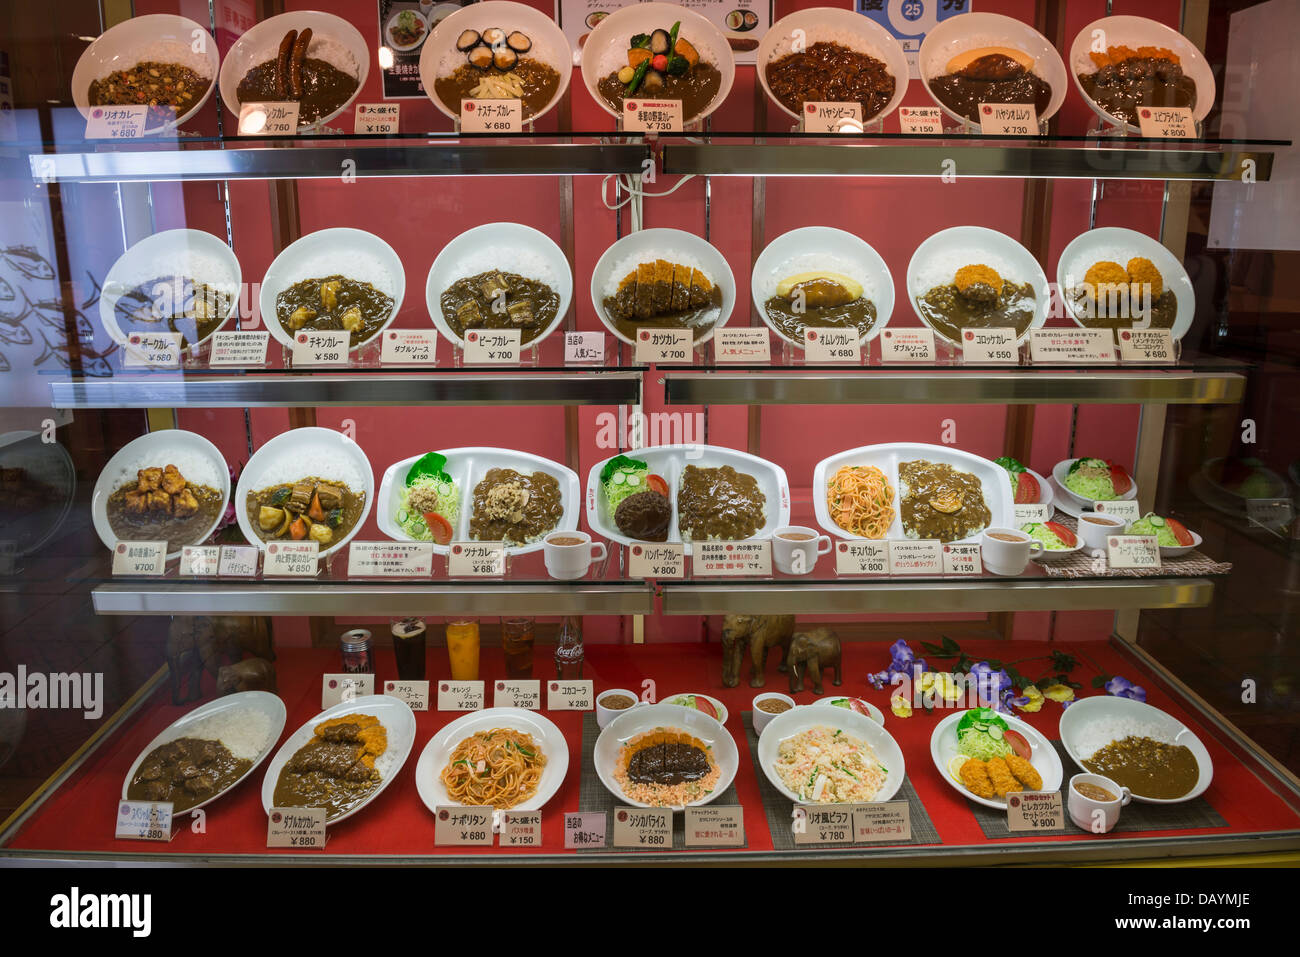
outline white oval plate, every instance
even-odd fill
[[[707,343],[717,330],[725,326],[735,306],[736,289],[734,276],[728,263],[719,251],[704,239],[686,231],[668,228],[650,228],[631,233],[612,244],[599,259],[592,273],[590,292],[595,311],[608,330],[620,341],[634,346],[635,342],[618,330],[606,314],[603,304],[605,287],[613,280],[616,285],[628,272],[622,269],[616,277],[615,270],[621,263],[648,252],[659,252],[669,259],[675,252],[697,262],[700,269],[722,291],[722,301],[718,318],[704,335],[695,339],[695,346]],[[638,7],[629,7],[622,10],[634,10]],[[659,4],[640,4],[641,7]]]
[[[713,696],[697,692],[682,692],[661,696],[658,703],[665,704],[670,704],[676,707],[687,707],[675,703],[675,699],[689,694],[707,699],[717,709],[719,716],[717,720],[721,724],[725,724],[729,716],[729,711],[723,703]]]
[[[711,747],[713,758],[720,770],[720,776],[714,789],[702,799],[691,803],[693,807],[708,804],[726,791],[734,779],[739,763],[739,754],[734,739],[717,721],[695,710],[662,703],[628,709],[606,725],[595,743],[593,760],[596,772],[602,783],[616,799],[637,807],[654,806],[633,800],[625,795],[613,775],[623,744],[636,735],[659,727],[685,730]]]
[[[200,544],[212,535],[230,500],[230,475],[224,455],[209,440],[195,433],[177,429],[165,429],[140,436],[123,446],[101,470],[92,494],[92,518],[96,531],[104,545],[111,550],[115,549],[119,540],[109,524],[106,508],[107,501],[114,491],[136,478],[138,469],[176,464],[173,456],[178,450],[203,459],[202,469],[188,471],[180,466],[183,476],[190,482],[216,489],[222,493],[222,501],[216,517],[203,534],[188,544]],[[168,554],[169,559],[177,558],[181,553],[179,549]]]
[[[549,102],[533,116],[525,119],[526,123],[534,122],[555,107],[566,94],[571,80],[573,54],[567,38],[551,16],[527,5],[506,0],[483,0],[456,10],[436,24],[426,41],[420,57],[419,72],[423,87],[437,109],[451,119],[459,119],[459,114],[450,110],[436,94],[434,83],[437,77],[449,75],[466,62],[465,54],[456,49],[457,38],[466,28],[480,32],[491,27],[500,27],[508,32],[520,30],[528,35],[533,44],[528,56],[555,69],[559,76],[559,85]]]
[[[782,18],[770,27],[755,53],[756,71],[762,88],[767,97],[785,113],[797,120],[802,118],[782,104],[772,93],[766,75],[768,65],[792,52],[794,30],[802,30],[805,48],[821,41],[835,42],[857,52],[871,56],[884,63],[896,82],[894,95],[881,111],[873,116],[863,118],[864,125],[885,120],[900,104],[908,89],[909,67],[906,54],[898,40],[881,26],[852,9],[817,7],[797,11]]]
[[[718,446],[700,445],[669,445],[640,449],[620,454],[648,463],[650,474],[659,474],[669,485],[669,497],[673,510],[667,542],[682,542],[677,523],[677,497],[680,475],[686,465],[691,464],[701,468],[715,468],[730,465],[739,472],[753,475],[765,497],[765,523],[752,538],[758,539],[770,537],[776,529],[789,523],[790,509],[789,484],[784,470],[776,464],[749,454]],[[621,534],[606,504],[601,487],[600,473],[607,459],[594,465],[588,474],[585,499],[587,523],[595,534],[624,545],[645,544]],[[692,554],[692,545],[687,541],[684,554]]]
[[[1094,501],[1085,498],[1077,494],[1066,487],[1065,480],[1071,465],[1080,459],[1076,457],[1058,462],[1052,470],[1052,478],[1056,487],[1062,494],[1055,499],[1059,508],[1066,502],[1072,505],[1081,512],[1085,510],[1089,511],[1093,509]],[[1129,490],[1118,498],[1120,500],[1131,500],[1137,497],[1138,490],[1135,479]],[[1078,513],[1062,508],[1073,517],[1078,518]]]
[[[394,11],[390,16],[384,26],[384,37],[386,45],[395,52],[408,52],[418,48],[429,38],[430,34],[428,21],[418,8],[405,8],[407,9]],[[417,40],[413,43],[404,45],[396,42],[392,34],[399,16],[404,12],[411,12],[425,28]]]
[[[930,750],[933,763],[944,780],[964,797],[976,803],[998,810],[1006,810],[1006,798],[982,798],[975,795],[951,777],[947,770],[947,763],[957,752],[956,726],[966,711],[962,710],[949,715],[935,727],[931,737]],[[1030,761],[1042,779],[1042,791],[1051,792],[1061,789],[1063,778],[1063,768],[1059,757],[1050,741],[1032,726],[1013,715],[998,713],[1010,729],[1018,732],[1024,736],[1031,749]]]
[[[778,283],[787,276],[814,270],[829,270],[842,273],[863,283],[865,297],[875,305],[878,317],[863,342],[874,340],[888,324],[894,308],[894,289],[893,278],[883,258],[868,243],[851,233],[833,227],[813,226],[792,230],[781,235],[766,246],[755,262],[751,278],[751,300],[765,323],[776,335],[800,349],[806,345],[803,341],[790,338],[776,328],[763,309],[763,304],[775,294]],[[860,14],[838,10],[869,24]]]
[[[759,740],[758,761],[769,780],[784,796],[797,804],[803,803],[795,793],[788,789],[775,769],[781,743],[800,732],[823,725],[841,729],[867,743],[887,770],[886,781],[873,799],[873,803],[889,801],[898,793],[906,777],[904,756],[897,742],[881,723],[851,710],[814,703],[813,705],[797,707],[778,715],[769,722]]]
[[[128,800],[129,787],[141,763],[156,748],[191,733],[192,727],[203,720],[226,711],[249,709],[261,712],[271,719],[267,742],[244,774],[215,795],[174,816],[182,817],[217,800],[251,776],[271,753],[284,729],[287,713],[284,703],[277,695],[262,691],[248,691],[225,696],[197,707],[161,731],[140,753],[130,767],[123,781],[121,799]]]
[[[288,470],[292,477],[272,482],[263,478],[268,470],[301,461],[310,461],[316,457],[325,456],[350,462],[353,470],[361,475],[366,499],[360,518],[345,537],[319,552],[319,557],[324,558],[342,549],[360,530],[369,516],[375,497],[374,477],[368,458],[358,445],[340,432],[320,427],[305,427],[287,431],[264,443],[249,460],[241,473],[235,495],[235,512],[240,529],[248,542],[265,550],[269,544],[255,532],[247,515],[246,502],[248,494],[273,484],[298,480],[314,474],[318,479],[343,481],[355,494],[358,490],[355,483],[324,469],[316,474],[303,465],[301,475]]]
[[[316,725],[326,720],[351,714],[363,714],[377,717],[387,731],[387,750],[375,760],[381,775],[380,785],[358,805],[328,822],[328,826],[333,826],[361,811],[376,799],[400,773],[412,749],[416,728],[415,716],[405,701],[386,695],[368,695],[333,706],[318,714],[297,729],[281,746],[268,765],[261,791],[263,810],[269,815],[274,803],[274,793],[281,771],[292,756],[312,739]]]
[[[447,244],[434,260],[427,275],[425,292],[426,308],[439,334],[450,342],[463,346],[463,339],[452,330],[443,317],[440,301],[441,294],[457,280],[496,268],[550,284],[560,297],[555,318],[537,337],[520,348],[527,349],[536,347],[562,323],[572,303],[573,279],[569,263],[563,252],[552,239],[534,228],[517,223],[499,222],[475,227],[462,233]],[[529,248],[544,257],[552,275],[544,277],[539,270],[491,256],[492,250],[499,249],[508,257],[512,248]],[[484,3],[463,9],[470,11]]]
[[[989,460],[951,447],[916,443],[888,443],[849,450],[833,455],[819,462],[815,468],[812,483],[815,513],[819,525],[831,535],[845,539],[864,539],[838,526],[831,517],[826,499],[826,488],[829,477],[843,466],[873,465],[883,472],[895,492],[894,506],[895,516],[885,539],[905,540],[901,516],[901,491],[899,487],[898,470],[901,462],[922,459],[971,473],[980,480],[986,505],[990,512],[990,527],[1014,527],[1014,508],[1005,470]],[[959,541],[974,542],[979,540],[979,532]]]
[[[572,531],[577,528],[579,483],[577,474],[563,465],[537,455],[508,449],[485,447],[466,447],[457,449],[437,450],[448,458],[446,469],[456,483],[460,497],[460,512],[453,529],[453,541],[468,541],[474,488],[490,468],[511,468],[521,472],[541,471],[556,478],[560,486],[562,515],[554,531]],[[421,453],[393,464],[384,472],[379,489],[377,522],[381,531],[390,538],[399,541],[412,541],[397,522],[396,517],[407,474],[414,463],[426,453]],[[507,553],[515,556],[543,550],[544,540],[521,546],[506,546]],[[435,554],[446,555],[450,546],[433,544]]]
[[[935,286],[952,282],[957,269],[966,264],[985,264],[996,270],[1007,281],[1032,284],[1036,297],[1036,312],[1029,326],[1016,342],[1024,342],[1032,331],[1043,327],[1047,319],[1051,298],[1045,273],[1034,256],[1019,242],[998,231],[978,226],[959,226],[939,231],[928,238],[916,249],[908,264],[906,284],[916,314],[923,324],[929,327],[916,302]],[[927,275],[928,262],[933,259],[954,264],[951,270],[944,269],[941,274]],[[947,337],[935,330],[936,337],[950,341]]]
[[[1109,695],[1095,695],[1074,702],[1060,715],[1059,738],[1070,756],[1084,771],[1080,741],[1083,731],[1089,723],[1101,721],[1132,721],[1154,726],[1164,740],[1189,748],[1197,760],[1199,772],[1198,780],[1189,793],[1176,799],[1159,799],[1132,794],[1134,800],[1152,804],[1174,804],[1189,801],[1201,795],[1208,789],[1213,777],[1213,765],[1208,751],[1195,733],[1176,719],[1152,705],[1126,698]]]
[[[461,741],[478,731],[505,728],[529,734],[538,742],[546,761],[536,794],[509,810],[520,811],[540,809],[553,797],[563,783],[569,762],[568,743],[556,725],[539,713],[521,708],[492,708],[466,714],[452,721],[432,737],[419,756],[415,770],[417,789],[421,799],[430,812],[436,812],[437,807],[460,804],[449,796],[440,776],[452,753]]]
[[[833,707],[838,711],[852,710],[838,707],[833,702],[857,696],[845,695],[833,695],[817,699],[811,704]],[[873,721],[883,726],[885,722],[884,714],[878,707],[862,698],[857,698],[866,706]]]

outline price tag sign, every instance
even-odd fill
[[[848,805],[795,805],[792,819],[793,837],[796,845],[815,844],[852,844],[854,836],[852,807]]]
[[[683,128],[682,100],[648,100],[631,98],[624,101],[623,108],[623,131],[628,132],[638,132],[657,133],[680,132]]]
[[[688,329],[641,329],[637,335],[634,359],[639,364],[672,364],[691,363],[694,357],[693,332]]]
[[[547,710],[589,711],[594,709],[594,679],[575,679],[548,682]]]
[[[91,109],[86,124],[85,138],[89,140],[94,139],[129,139],[142,137],[145,133],[150,107],[146,105],[125,105],[121,106],[98,106]]]
[[[323,848],[327,840],[326,820],[326,809],[322,807],[273,807],[268,817],[267,848]]]
[[[1024,791],[1011,793],[1007,797],[1007,823],[1009,831],[1045,831],[1063,828],[1065,823],[1061,792]]]
[[[469,365],[486,364],[518,364],[520,359],[521,329],[500,330],[473,329],[466,332],[464,339],[464,362]]]
[[[1034,503],[1035,504],[1014,504],[1015,523],[1017,527],[1022,527],[1027,524],[1034,523],[1043,523],[1050,519],[1053,509],[1050,505]]]
[[[461,100],[460,121],[461,133],[516,133],[522,131],[522,100],[515,98],[510,99],[465,99]]]
[[[261,551],[255,546],[221,546],[220,562],[218,571],[219,577],[256,577]]]
[[[381,364],[386,365],[430,365],[436,363],[436,332],[417,330],[388,330],[383,333],[381,348]]]
[[[1092,330],[1084,329],[1062,330],[1050,330],[1038,329],[1030,333],[1030,355],[1033,362],[1039,364],[1113,364],[1118,361],[1112,330]]]
[[[1195,121],[1190,107],[1143,107],[1138,110],[1138,123],[1140,134],[1144,137],[1161,138],[1194,139],[1196,135]]]
[[[940,575],[944,569],[942,544],[939,540],[895,540],[889,542],[890,575]]]
[[[541,706],[541,682],[536,679],[503,679],[495,682],[494,707],[511,707],[537,711]]]
[[[304,330],[296,333],[293,340],[292,363],[293,367],[318,366],[347,366],[349,358],[350,333],[346,330]]]
[[[399,132],[400,105],[395,103],[373,103],[369,104],[357,104],[355,112],[354,132],[358,134],[374,134],[393,135]]]
[[[1259,498],[1246,500],[1247,519],[1254,524],[1273,529],[1281,529],[1291,521],[1294,515],[1294,509],[1289,499],[1274,499]]]
[[[654,808],[619,808],[614,811],[614,826],[613,843],[615,847],[664,849],[672,847],[672,809]]]
[[[1126,524],[1134,522],[1141,518],[1141,507],[1137,499],[1131,500],[1121,500],[1099,501],[1093,503],[1093,508],[1095,512],[1123,520]]]
[[[840,541],[835,545],[836,565],[836,575],[890,575],[890,554],[889,543],[884,541]]]
[[[936,350],[933,330],[927,329],[886,329],[881,332],[879,339],[882,350],[882,361],[886,363],[932,363],[936,361]]]
[[[179,367],[181,351],[182,333],[131,333],[128,337],[124,353],[124,368],[163,368],[174,369]]]
[[[249,102],[241,103],[237,130],[239,135],[252,136],[284,137],[297,135],[300,105],[297,101],[282,101],[278,102]]]
[[[767,540],[746,540],[737,542],[718,541],[698,542],[694,543],[693,570],[696,576],[720,576],[724,577],[757,576],[767,577],[772,576],[771,542]]]
[[[523,811],[506,810],[501,813],[500,840],[500,847],[539,847],[542,841],[541,826],[541,810]]]
[[[1128,568],[1160,568],[1161,562],[1157,536],[1114,535],[1107,538],[1108,563],[1111,569]]]
[[[202,577],[215,577],[219,574],[221,550],[220,546],[183,546],[178,573],[183,576]]]
[[[633,578],[679,579],[684,577],[685,561],[684,545],[680,543],[638,543],[629,547],[629,576]]]
[[[1019,354],[1015,329],[1010,327],[982,329],[964,329],[962,333],[962,362],[967,365],[982,364],[1019,364]]]
[[[564,817],[564,848],[569,849],[579,849],[607,846],[607,812],[599,812],[565,812]]]
[[[430,682],[426,680],[394,680],[384,682],[384,693],[403,701],[414,711],[428,711],[430,700]]]
[[[359,697],[367,696],[374,693],[374,675],[362,673],[337,673],[322,675],[321,709],[324,710],[340,703],[352,701]]]
[[[1176,360],[1174,343],[1170,329],[1154,329],[1142,330],[1120,330],[1118,337],[1120,358],[1124,362],[1148,364],[1173,364]]]
[[[741,847],[745,845],[743,810],[742,806],[707,806],[685,807],[685,846],[690,847]]]
[[[214,333],[211,340],[211,350],[209,356],[209,367],[245,367],[266,365],[266,355],[269,343],[269,333],[265,331],[232,331]]]
[[[716,363],[771,364],[770,340],[767,328],[752,328],[726,328],[716,331],[713,340],[714,358]]]
[[[448,557],[448,576],[453,577],[505,577],[505,548],[503,542],[453,542],[450,547]]]
[[[484,709],[485,693],[485,680],[461,681],[443,680],[438,683],[437,707],[439,711],[478,711]]]
[[[173,806],[172,802],[124,801],[119,802],[117,815],[115,821],[115,839],[121,839],[169,842],[172,837],[172,826]]]
[[[860,102],[808,101],[803,104],[802,117],[803,133],[861,133],[863,129],[862,109]]]
[[[274,542],[267,546],[263,569],[263,577],[314,577],[318,571],[319,542]]]
[[[603,332],[580,331],[582,332],[565,332],[565,350],[564,359],[565,365],[603,363],[605,358],[606,338]]]
[[[493,806],[470,806],[438,806],[435,815],[435,846],[491,846],[493,842]]]
[[[112,564],[112,575],[141,576],[162,576],[165,571],[168,542],[164,541],[146,541],[142,542],[119,542],[114,549]]]
[[[1037,136],[1039,132],[1039,122],[1033,104],[1004,104],[982,103],[979,107],[981,133],[985,135],[1022,136]]]
[[[935,135],[943,133],[943,113],[940,107],[900,107],[898,111],[901,132],[907,134],[926,134]]]
[[[350,543],[349,551],[348,574],[354,577],[404,577],[427,578],[432,576],[433,543],[359,542]]]
[[[826,327],[806,327],[804,331],[805,361],[809,364],[832,363],[860,363],[861,359],[860,335],[857,329]]]
[[[943,575],[978,575],[982,573],[981,550],[979,543],[951,543],[942,545],[943,553]]]
[[[906,801],[890,801],[892,802],[858,804],[852,805],[854,843],[863,843],[887,841],[894,843],[903,843],[911,841],[910,807]]]

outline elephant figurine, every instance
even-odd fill
[[[792,639],[787,657],[790,679],[790,693],[794,694],[803,691],[803,669],[811,678],[814,694],[823,695],[822,672],[823,667],[832,667],[834,672],[833,685],[838,686],[842,685],[841,642],[834,630],[824,627],[819,627],[808,631],[795,634]]]
[[[165,656],[169,665],[173,704],[181,704],[201,697],[201,681],[204,669],[215,676],[223,665],[237,663],[246,652],[269,661],[275,658],[270,624],[268,618],[240,616],[176,616],[171,619],[165,645]]]
[[[743,652],[747,644],[751,656],[752,667],[749,683],[751,687],[760,688],[765,685],[765,665],[769,649],[780,646],[782,653],[778,670],[783,673],[787,670],[787,659],[795,623],[795,616],[727,615],[724,619],[722,634],[723,658],[722,678],[724,687],[735,687],[739,683]]]
[[[276,689],[276,677],[275,666],[265,659],[255,657],[220,667],[217,676],[217,690],[219,695],[250,691],[266,691],[274,693]]]

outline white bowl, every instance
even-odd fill
[[[1188,529],[1189,534],[1193,536],[1193,544],[1185,546],[1160,546],[1159,551],[1163,559],[1180,558],[1185,556],[1200,546],[1204,539],[1196,532]]]
[[[1191,114],[1196,121],[1202,121],[1213,106],[1216,96],[1216,82],[1211,68],[1198,48],[1184,36],[1171,28],[1148,18],[1128,15],[1114,15],[1095,20],[1079,31],[1071,45],[1068,57],[1071,77],[1082,99],[1098,117],[1107,123],[1125,128],[1128,133],[1139,133],[1139,127],[1122,123],[1103,110],[1084,90],[1078,75],[1097,72],[1089,54],[1097,31],[1101,31],[1107,48],[1117,45],[1133,47],[1154,46],[1172,50],[1179,58],[1183,72],[1196,86],[1196,102]]]
[[[208,101],[216,84],[219,56],[216,41],[204,26],[188,18],[169,14],[149,14],[128,19],[106,31],[85,49],[77,61],[70,84],[74,103],[83,116],[89,119],[89,89],[92,81],[104,78],[115,71],[128,69],[141,62],[159,60],[182,63],[209,80],[207,90],[191,109],[171,122],[146,130],[150,135],[174,129],[195,115]],[[203,52],[196,53],[192,47],[197,41]]]
[[[373,505],[375,494],[374,478],[369,461],[358,445],[340,432],[321,427],[303,427],[284,432],[263,444],[248,461],[240,475],[235,497],[235,512],[240,529],[248,542],[265,550],[268,545],[254,530],[247,513],[247,495],[271,485],[294,481],[313,475],[324,480],[342,481],[354,492],[365,491],[365,501],[361,516],[347,535],[319,551],[319,557],[324,558],[342,549],[364,526]],[[300,461],[309,462],[318,457],[327,457],[349,464],[351,472],[362,476],[360,491],[354,476],[329,468],[316,469],[306,464],[294,469],[295,464]]]
[[[1082,233],[1069,243],[1058,260],[1056,283],[1067,313],[1079,327],[1088,328],[1075,314],[1069,291],[1083,283],[1087,270],[1098,261],[1114,261],[1123,267],[1132,257],[1144,257],[1150,260],[1161,274],[1165,288],[1173,290],[1177,304],[1177,316],[1170,332],[1173,340],[1180,340],[1188,331],[1195,316],[1195,291],[1182,262],[1158,241],[1142,233],[1122,227],[1101,227]]]
[[[178,429],[165,429],[143,435],[127,443],[108,462],[100,472],[92,494],[92,521],[101,540],[109,550],[115,549],[119,541],[109,524],[106,508],[108,498],[119,488],[137,478],[138,469],[176,464],[176,454],[181,453],[195,464],[177,466],[188,481],[215,489],[222,494],[221,504],[213,521],[190,544],[197,545],[207,540],[216,528],[230,499],[230,477],[226,460],[214,444],[196,433]],[[167,554],[169,559],[178,557],[182,552],[178,549]]]
[[[370,49],[364,37],[350,22],[332,14],[314,11],[301,11],[281,14],[262,21],[241,35],[222,62],[219,85],[222,99],[227,109],[237,117],[241,111],[237,92],[239,84],[253,66],[276,58],[281,40],[291,30],[313,29],[313,37],[307,51],[308,56],[325,59],[344,72],[356,76],[357,86],[351,97],[337,109],[311,124],[300,123],[299,130],[316,129],[324,126],[347,110],[365,86],[370,63]],[[347,55],[335,55],[333,44],[339,44]],[[321,56],[328,39],[331,55]]]
[[[702,121],[720,106],[730,92],[735,77],[735,63],[730,44],[722,32],[711,22],[698,13],[675,4],[656,2],[642,2],[619,8],[600,21],[587,37],[581,49],[581,71],[586,88],[594,101],[609,114],[617,118],[621,117],[621,112],[612,108],[598,92],[597,85],[602,78],[626,65],[626,56],[631,37],[640,33],[650,33],[657,29],[669,30],[674,22],[680,21],[679,38],[687,39],[698,51],[702,60],[710,63],[722,74],[719,92],[698,115],[682,117],[685,124]]]
[[[734,275],[724,256],[706,240],[686,231],[669,228],[652,228],[633,232],[612,244],[602,255],[593,270],[590,291],[596,313],[608,330],[620,341],[635,346],[634,340],[620,332],[608,317],[603,306],[604,291],[613,279],[614,285],[628,273],[625,269],[615,276],[615,269],[622,262],[647,253],[659,252],[668,260],[675,253],[695,260],[704,274],[722,291],[722,301],[717,321],[702,335],[694,340],[696,346],[707,343],[717,330],[725,326],[735,306],[736,290]],[[628,7],[619,12],[640,8]],[[641,7],[661,5],[647,3]]]
[[[875,305],[878,317],[863,341],[871,341],[887,326],[894,307],[894,286],[892,276],[884,260],[872,246],[853,234],[834,227],[812,226],[791,230],[779,236],[766,246],[755,261],[751,276],[751,295],[754,306],[770,329],[782,339],[801,349],[806,343],[784,335],[768,318],[762,305],[774,295],[778,282],[790,275],[820,269],[843,273],[863,283],[865,297]],[[859,15],[842,11],[866,23],[872,23]]]
[[[528,56],[555,69],[559,76],[559,84],[553,96],[544,107],[530,117],[525,117],[525,122],[533,122],[552,110],[565,96],[571,80],[573,54],[567,38],[551,16],[533,7],[507,0],[483,0],[463,7],[447,16],[436,25],[426,41],[421,53],[419,68],[422,85],[437,109],[451,119],[458,119],[460,115],[446,106],[436,94],[434,82],[437,77],[448,75],[465,62],[465,54],[456,50],[457,37],[467,28],[480,32],[495,25],[507,31],[520,30],[530,36],[532,47]]]
[[[889,802],[898,792],[906,777],[904,755],[894,738],[883,726],[871,718],[847,709],[815,704],[795,708],[776,716],[766,727],[759,740],[758,761],[769,780],[784,796],[796,803],[802,803],[797,795],[787,788],[775,768],[782,742],[801,732],[823,725],[841,729],[867,743],[887,771],[885,783],[874,797],[872,802]]]
[[[802,29],[805,47],[820,41],[833,41],[883,62],[896,81],[894,94],[882,110],[873,116],[863,118],[864,125],[885,119],[899,106],[907,92],[909,76],[909,65],[904,51],[898,40],[881,26],[852,9],[817,7],[797,11],[784,17],[771,26],[756,51],[756,71],[764,93],[784,112],[796,119],[801,119],[799,114],[789,109],[772,94],[766,75],[768,65],[792,52],[792,33]]]
[[[685,730],[710,746],[713,758],[720,770],[720,776],[714,789],[699,800],[692,802],[692,806],[708,804],[724,793],[733,781],[738,768],[739,756],[734,739],[717,721],[695,710],[661,703],[628,709],[613,719],[601,732],[594,746],[593,764],[601,782],[617,800],[636,807],[653,806],[627,798],[613,776],[624,742],[639,734],[659,727]]]
[[[1022,284],[1027,282],[1033,287],[1036,298],[1036,310],[1029,326],[1016,342],[1023,342],[1031,332],[1044,326],[1048,315],[1051,297],[1045,273],[1033,254],[1017,241],[998,231],[978,226],[959,226],[942,230],[930,236],[918,246],[909,262],[906,281],[907,291],[917,315],[925,325],[930,326],[916,304],[933,286],[952,282],[957,269],[966,264],[985,264],[998,271],[1004,280]],[[942,275],[927,275],[928,262],[938,260],[946,264]],[[949,342],[954,342],[935,329],[935,335]],[[950,273],[945,267],[950,263],[955,263]]]
[[[931,735],[930,750],[933,763],[945,782],[965,798],[979,804],[999,810],[1006,809],[1006,797],[981,798],[952,778],[947,769],[947,763],[958,751],[956,726],[966,711],[959,711],[949,715],[937,725]],[[1031,749],[1030,761],[1042,780],[1041,791],[1050,792],[1061,789],[1064,775],[1062,763],[1051,742],[1034,727],[1016,716],[1002,713],[998,715],[1007,723],[1008,727],[1024,736]]]
[[[1054,466],[1052,474],[1053,481],[1063,494],[1063,498],[1058,500],[1058,505],[1064,500],[1081,509],[1091,510],[1094,505],[1094,501],[1079,495],[1066,487],[1065,480],[1071,465],[1079,458],[1074,458],[1060,461]],[[1137,497],[1138,488],[1135,479],[1129,490],[1123,495],[1119,496],[1119,500],[1131,500]],[[1078,518],[1073,512],[1066,512]],[[1131,479],[1133,474],[1129,473]]]
[[[0,434],[0,469],[23,469],[28,478],[40,482],[52,493],[48,501],[10,520],[4,532],[4,538],[14,550],[13,554],[23,557],[36,553],[60,531],[72,509],[77,485],[77,469],[67,449],[60,441],[46,442],[37,431],[21,430]]]
[[[386,45],[395,52],[409,52],[420,47],[430,36],[428,19],[422,14],[418,8],[406,8],[401,10],[395,10],[389,17],[384,26],[384,40]],[[403,45],[396,42],[393,35],[393,30],[400,15],[405,12],[410,12],[422,23],[425,29],[417,40],[413,43]]]
[[[511,468],[521,472],[541,471],[556,478],[560,486],[562,515],[554,531],[572,531],[577,529],[579,484],[577,474],[563,465],[537,455],[507,449],[486,447],[467,447],[437,451],[447,457],[446,471],[456,483],[460,497],[460,513],[453,529],[453,541],[468,541],[474,488],[490,468]],[[399,541],[412,541],[395,520],[407,474],[412,466],[424,453],[393,463],[384,473],[379,490],[377,520],[380,530],[390,538]],[[506,552],[513,555],[529,554],[544,549],[544,540],[520,546],[507,546]],[[433,544],[435,554],[446,554],[450,546]]]
[[[495,268],[549,283],[560,298],[554,319],[538,336],[522,347],[529,348],[536,346],[562,324],[572,302],[573,288],[572,272],[565,254],[551,238],[530,226],[509,222],[497,222],[474,227],[460,234],[443,247],[431,265],[426,280],[426,307],[438,332],[450,342],[463,346],[463,339],[452,330],[442,315],[440,295],[457,280]],[[495,249],[501,249],[508,258],[511,249],[527,249],[543,257],[551,275],[547,278],[538,270],[487,255]]]
[[[368,282],[394,299],[394,303],[388,319],[364,342],[352,347],[351,351],[377,344],[382,333],[395,319],[402,306],[405,290],[405,277],[401,259],[391,246],[373,233],[354,228],[336,227],[323,229],[303,236],[287,247],[275,258],[263,278],[259,294],[259,308],[262,320],[272,337],[287,349],[293,348],[293,335],[281,325],[276,312],[276,296],[298,282],[337,273],[360,282]],[[368,256],[372,262],[362,267],[360,261],[352,258],[360,255]]]
[[[195,229],[173,229],[153,234],[134,244],[118,258],[105,277],[99,304],[101,322],[112,339],[122,345],[128,338],[117,322],[116,307],[120,297],[142,283],[171,276],[184,276],[213,287],[231,298],[227,314],[208,336],[188,345],[193,353],[238,312],[242,279],[241,265],[232,249],[222,240],[210,233]]]
[[[1086,772],[1081,760],[1087,757],[1081,750],[1085,729],[1091,722],[1130,721],[1150,726],[1158,732],[1158,739],[1186,747],[1193,753],[1198,765],[1199,773],[1197,782],[1187,794],[1175,799],[1163,799],[1148,797],[1133,793],[1133,800],[1154,804],[1174,804],[1189,801],[1203,794],[1209,787],[1213,774],[1213,764],[1208,751],[1196,735],[1181,722],[1156,707],[1132,699],[1109,695],[1096,695],[1077,700],[1062,712],[1059,725],[1059,737],[1068,754]]]
[[[991,13],[966,13],[941,21],[926,34],[920,46],[918,61],[921,78],[927,93],[948,117],[961,124],[971,123],[977,130],[981,126],[956,113],[940,102],[930,88],[930,79],[946,74],[946,66],[956,54],[983,47],[1002,46],[1020,50],[1036,58],[1033,73],[1050,86],[1052,94],[1047,107],[1038,117],[1040,123],[1050,119],[1062,106],[1069,83],[1063,61],[1050,41],[1027,24],[1007,16]]]

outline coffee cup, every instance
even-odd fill
[[[981,557],[984,568],[994,574],[1004,576],[1015,576],[1024,572],[1031,558],[1042,554],[1043,546],[1025,533],[1013,528],[995,527],[984,530],[981,539]]]
[[[1080,828],[1097,834],[1106,833],[1113,829],[1119,821],[1121,808],[1131,802],[1131,794],[1128,788],[1120,786],[1110,779],[1101,775],[1089,773],[1081,773],[1073,776],[1070,780],[1067,799],[1067,811],[1072,821]],[[1107,801],[1106,794],[1111,797]]]
[[[1078,533],[1084,544],[1092,553],[1105,552],[1107,545],[1107,537],[1117,533],[1122,533],[1125,527],[1125,521],[1112,516],[1091,512],[1082,512],[1077,524]]]
[[[607,554],[606,545],[602,542],[593,542],[589,533],[577,530],[552,532],[544,541],[544,558],[547,571],[553,578],[565,580],[577,579],[585,577],[592,563],[604,560]]]
[[[786,526],[776,530],[772,539],[773,559],[778,570],[785,574],[798,575],[808,574],[813,571],[818,557],[829,554],[833,546],[829,536],[822,534],[811,528],[802,526]]]
[[[602,692],[596,699],[596,718],[598,726],[603,729],[610,721],[633,708],[645,703],[639,700],[636,694],[630,690],[619,688],[613,688]]]

